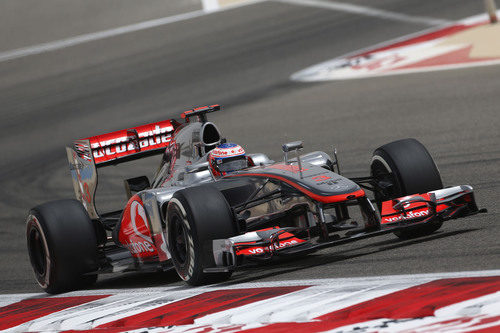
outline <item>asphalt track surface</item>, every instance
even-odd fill
[[[5,51],[83,34],[148,20],[201,9],[201,2],[197,0],[144,0],[140,1],[130,0],[74,0],[70,1],[62,0],[2,0],[0,7],[0,51]]]
[[[182,111],[195,106],[220,102],[226,109],[210,117],[230,140],[240,143],[250,152],[263,152],[278,160],[282,142],[303,139],[307,150],[330,150],[336,145],[345,176],[367,175],[372,150],[392,140],[408,137],[417,138],[427,146],[439,166],[445,185],[470,184],[475,188],[479,205],[488,209],[489,213],[447,223],[438,233],[418,240],[402,241],[391,235],[324,250],[303,258],[278,262],[255,269],[236,272],[230,282],[304,279],[498,269],[500,265],[499,201],[500,197],[500,113],[499,108],[500,66],[495,66],[324,83],[299,83],[288,80],[291,74],[306,67],[395,37],[429,28],[425,25],[274,2],[264,2],[150,29],[0,63],[0,265],[0,291],[4,293],[40,291],[33,279],[25,244],[25,218],[30,207],[49,200],[72,197],[73,192],[64,149],[72,140],[148,122],[176,117]],[[400,13],[450,20],[460,19],[482,12],[482,1],[425,1],[374,1],[360,0],[355,3]],[[164,285],[183,285],[173,271],[161,274],[131,274],[101,277],[95,288],[113,288]]]

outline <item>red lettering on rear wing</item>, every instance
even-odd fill
[[[167,120],[117,131],[84,139],[89,142],[93,159],[96,166],[103,166],[106,164],[110,164],[122,162],[126,160],[138,158],[149,154],[160,153],[167,147],[171,140],[171,137],[174,131],[179,125],[175,120]]]

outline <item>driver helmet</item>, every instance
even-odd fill
[[[229,173],[248,167],[248,161],[244,149],[240,146],[234,143],[223,143],[215,148],[209,153],[208,158],[209,166],[212,173],[215,177],[220,177],[224,176]]]

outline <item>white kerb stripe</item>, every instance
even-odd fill
[[[360,15],[376,17],[389,20],[406,22],[407,23],[414,23],[432,26],[448,24],[452,23],[452,21],[422,16],[414,16],[368,7],[333,1],[309,0],[274,0],[272,1],[297,5],[314,7],[339,11]]]

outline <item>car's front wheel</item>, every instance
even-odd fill
[[[167,207],[167,234],[169,251],[172,257],[172,261],[179,276],[190,285],[199,285],[224,281],[231,277],[231,272],[205,273],[204,268],[212,268],[216,266],[211,242],[216,239],[224,239],[237,235],[236,227],[232,213],[226,200],[220,191],[209,185],[203,185],[180,190],[174,194]]]
[[[386,193],[379,192],[375,192],[375,196],[380,208],[380,202],[407,195],[425,193],[433,190],[442,189],[443,185],[439,171],[433,159],[425,147],[418,141],[414,139],[404,139],[389,143],[378,148],[374,151],[371,164],[371,175],[379,182],[390,185]],[[434,221],[419,226],[409,227],[395,232],[395,235],[403,239],[413,238],[428,235],[438,230],[443,223],[439,221]]]

